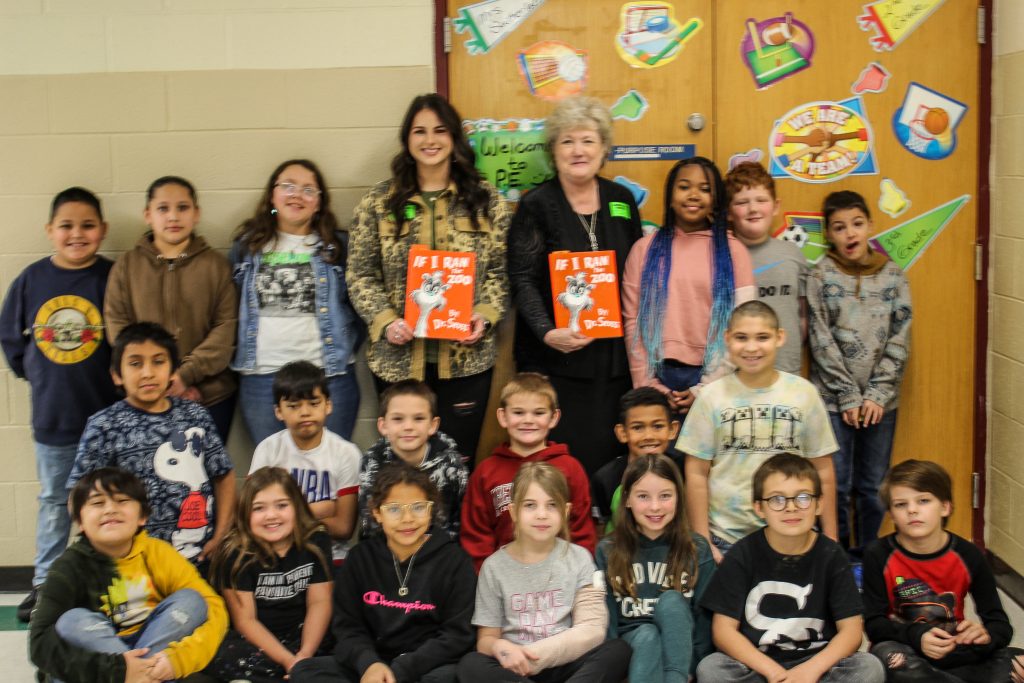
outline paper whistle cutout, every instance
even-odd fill
[[[879,209],[891,217],[897,217],[906,211],[909,207],[911,203],[904,192],[889,178],[883,178],[880,184],[881,191],[878,202]]]
[[[800,249],[809,265],[815,265],[823,258],[829,247],[824,235],[824,215],[819,212],[784,212],[782,225],[773,232],[773,237],[791,242]]]
[[[869,41],[875,51],[891,51],[905,39],[942,5],[945,0],[916,0],[910,3],[903,0],[876,0],[863,6],[863,15],[856,17],[861,30],[867,31],[874,30],[875,34]]]
[[[750,70],[758,90],[762,89],[811,66],[811,60],[815,47],[814,37],[807,25],[793,18],[793,14],[787,12],[784,16],[772,18],[758,22],[751,18],[746,21],[746,33],[741,42],[741,55]]]
[[[649,107],[649,103],[643,95],[636,90],[632,89],[617,100],[610,110],[612,114],[613,119],[622,119],[630,121],[636,121],[643,117]]]
[[[905,271],[911,267],[970,199],[970,195],[965,194],[935,208],[908,221],[876,235],[868,241],[873,248],[887,255]]]
[[[851,87],[851,92],[856,95],[867,93],[880,93],[886,90],[891,73],[877,62],[871,62],[861,73],[857,80]]]
[[[631,193],[638,208],[643,206],[649,195],[649,190],[638,183],[624,176],[620,175],[612,179],[617,183],[627,188]]]
[[[727,172],[732,170],[741,163],[750,162],[759,163],[763,157],[762,149],[754,148],[746,152],[734,154],[729,158],[728,163]]]
[[[486,0],[459,9],[458,16],[454,18],[453,23],[456,33],[469,33],[469,38],[464,45],[471,56],[485,54],[517,28],[527,18],[543,4],[545,0]]]
[[[639,68],[652,68],[665,65],[674,60],[688,41],[703,27],[703,23],[698,17],[690,18],[681,25],[674,19],[672,5],[665,3],[628,2],[622,6],[619,31],[615,38],[614,45],[621,58],[632,66]]]
[[[939,160],[947,157],[954,151],[957,141],[956,130],[968,108],[965,104],[915,82],[911,82],[908,86],[903,104],[893,115],[893,126],[896,137],[907,150],[919,157],[930,160]]]
[[[560,41],[542,41],[518,53],[517,62],[520,72],[532,95],[550,101],[555,101],[578,94],[585,88],[587,72],[587,53]]]

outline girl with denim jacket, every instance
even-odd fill
[[[473,460],[488,399],[496,350],[494,326],[507,309],[508,287],[505,252],[510,213],[496,190],[482,179],[474,166],[474,153],[465,136],[458,113],[441,95],[430,94],[416,97],[407,110],[400,132],[402,148],[392,161],[392,178],[373,187],[355,209],[348,263],[352,303],[369,328],[367,359],[379,391],[398,381],[413,378],[425,381],[437,395],[442,429],[455,440],[461,453]],[[416,243],[438,250],[472,252],[477,256],[471,334],[461,341],[414,339],[412,328],[404,321],[407,261],[409,248]]]
[[[244,421],[255,444],[285,427],[276,416],[272,388],[274,373],[289,361],[307,360],[324,369],[328,379],[333,408],[327,419],[326,427],[346,439],[351,438],[359,403],[359,391],[354,372],[355,353],[363,339],[364,329],[348,298],[345,269],[346,236],[339,231],[323,176],[314,163],[301,158],[282,162],[271,175],[253,217],[240,226],[230,253],[236,283],[240,289],[237,348],[231,367],[240,373],[239,401]]]

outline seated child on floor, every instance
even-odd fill
[[[476,577],[468,556],[453,539],[438,526],[433,512],[440,496],[426,472],[397,461],[381,466],[369,498],[371,510],[382,531],[356,545],[340,572],[334,598],[334,634],[339,642],[331,657],[320,657],[300,663],[292,670],[291,683],[384,683],[389,682],[454,683],[458,659],[472,648],[475,634],[470,622],[474,604]]]
[[[622,502],[614,529],[597,547],[597,566],[604,573],[608,589],[609,637],[626,640],[633,650],[628,679],[647,683],[686,683],[699,661],[712,650],[710,613],[697,606],[716,569],[709,543],[701,535],[691,532],[686,515],[682,481],[678,467],[665,455],[649,454],[632,459],[622,481]]]
[[[43,586],[31,621],[29,646],[32,663],[42,672],[67,683],[116,683],[145,680],[163,681],[180,679],[200,670],[210,661],[228,626],[223,601],[199,575],[196,569],[167,543],[149,536],[143,528],[150,510],[144,485],[133,474],[114,468],[99,468],[81,477],[71,492],[69,503],[72,518],[81,528],[79,539],[54,562]]]
[[[919,681],[1008,681],[1014,664],[1024,669],[1024,650],[1007,647],[1014,632],[1000,602],[992,570],[977,546],[944,529],[953,506],[951,478],[938,463],[910,459],[893,467],[883,482],[879,495],[895,523],[896,532],[873,542],[865,552],[863,568],[866,629],[873,653],[884,663],[889,683],[911,683]],[[980,621],[965,619],[964,608],[966,594],[970,592]]]
[[[767,526],[744,537],[726,554],[700,604],[714,613],[711,632],[718,651],[703,659],[697,667],[697,681],[711,683],[754,680],[835,681],[846,680],[861,683],[884,683],[885,674],[877,659],[858,650],[863,638],[862,603],[843,547],[812,528],[821,506],[822,488],[817,470],[805,457],[783,452],[770,458],[758,468],[753,477],[753,502],[755,513],[766,521]]]

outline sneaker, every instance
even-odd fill
[[[18,620],[23,623],[29,623],[31,615],[36,603],[38,592],[38,587],[33,587],[29,593],[17,608],[16,615]]]

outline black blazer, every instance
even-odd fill
[[[515,359],[519,371],[537,371],[550,375],[578,378],[590,378],[595,376],[618,377],[629,375],[624,339],[598,339],[583,349],[565,355],[542,342],[544,334],[555,328],[548,261],[548,253],[563,250],[576,252],[591,251],[590,240],[577,215],[572,209],[558,181],[555,177],[529,191],[522,199],[513,218],[508,239],[508,269],[513,302],[517,312]],[[639,211],[629,190],[617,183],[598,177],[600,206],[595,229],[599,250],[614,250],[620,283],[626,259],[632,246],[642,235]],[[611,217],[609,202],[624,202],[629,208],[629,217]]]

